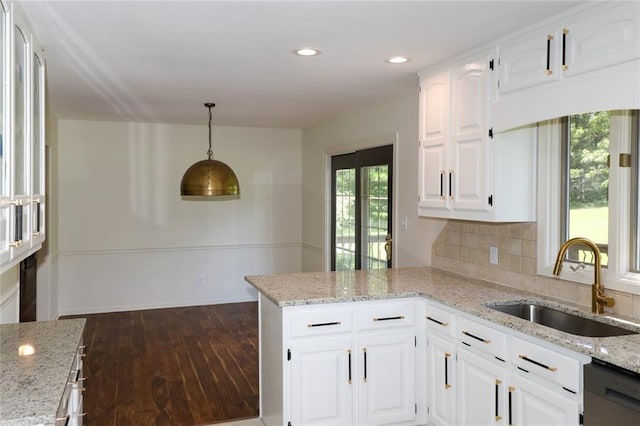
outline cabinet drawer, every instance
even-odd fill
[[[290,314],[290,321],[291,337],[311,336],[338,333],[349,332],[352,330],[352,317],[350,309],[329,309],[295,312]]]
[[[571,357],[521,339],[516,337],[512,338],[511,360],[514,365],[530,373],[551,381],[574,392],[580,393],[580,382],[581,368],[580,361]]]
[[[468,346],[484,351],[497,357],[504,361],[508,359],[507,344],[507,335],[503,332],[486,325],[464,317],[458,317],[456,326],[458,339]]]
[[[428,330],[446,334],[455,338],[455,315],[449,312],[434,306],[427,305],[425,309],[425,315],[426,325]]]
[[[357,326],[359,330],[376,329],[381,329],[398,327],[413,326],[415,314],[415,302],[386,302],[388,303],[375,304],[358,309],[357,314]]]

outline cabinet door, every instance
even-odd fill
[[[452,340],[446,339],[432,335],[427,337],[427,395],[429,411],[429,422],[435,426],[446,426],[455,424],[456,390],[455,380],[456,380],[455,344]]]
[[[10,170],[10,140],[7,136],[9,111],[7,107],[10,105],[4,100],[8,97],[6,92],[7,82],[6,84],[7,77],[5,71],[6,56],[5,51],[7,10],[5,8],[4,3],[0,3],[0,100],[0,139],[0,266],[5,264],[9,261],[10,253],[9,243],[10,233],[10,207],[6,204],[10,199],[11,192],[9,179],[11,175]]]
[[[312,339],[291,344],[291,423],[295,425],[344,425],[353,423],[353,395],[351,374],[355,372],[352,368],[354,360],[351,351],[351,337],[336,337],[329,339]]]
[[[453,70],[451,74],[451,96],[452,100],[451,115],[450,155],[452,167],[452,175],[450,179],[452,196],[451,198],[452,208],[456,210],[487,210],[489,206],[488,199],[488,174],[490,165],[488,141],[489,82],[487,70],[488,59],[480,58],[480,60],[468,63]]]
[[[416,417],[415,378],[415,335],[409,332],[401,333],[387,333],[359,337],[358,349],[359,361],[359,425],[373,425],[409,422],[413,421]]]
[[[580,412],[578,402],[563,395],[549,386],[543,386],[514,374],[511,378],[511,385],[508,390],[510,405],[507,415],[509,423],[524,426],[578,426],[580,422]]]
[[[31,151],[32,155],[31,168],[31,192],[32,196],[31,203],[31,227],[29,231],[31,234],[33,246],[40,244],[44,241],[45,233],[45,167],[44,122],[44,94],[42,90],[44,83],[44,65],[37,53],[34,53],[32,57],[32,98],[31,121]]]
[[[448,176],[450,171],[448,165],[449,113],[449,73],[441,73],[421,80],[420,101],[419,136],[419,207],[447,209],[449,196]]]
[[[539,29],[499,45],[499,65],[500,73],[498,94],[505,94],[554,81],[558,73],[554,70],[558,65],[557,56],[559,51],[558,46],[558,31],[556,27]]]
[[[635,2],[617,4],[607,3],[605,7],[599,7],[588,11],[566,23],[563,33],[565,48],[563,65],[565,64],[563,75],[567,77],[611,66],[640,57],[640,14],[639,5]]]
[[[11,212],[13,206],[7,204],[3,204],[1,199],[0,202],[0,274],[5,269],[1,266],[8,264],[11,254],[10,241],[12,217]]]
[[[13,136],[12,155],[13,159],[12,176],[12,202],[15,203],[12,210],[11,240],[12,248],[11,258],[15,258],[31,249],[31,232],[30,228],[31,208],[31,199],[30,176],[31,168],[30,145],[30,132],[27,126],[29,119],[28,115],[30,100],[28,93],[30,85],[28,72],[30,60],[30,47],[28,38],[19,26],[15,25],[12,32],[13,38],[13,82],[12,86],[13,92]],[[19,21],[19,15],[14,8],[14,19]]]
[[[458,394],[457,404],[459,417],[456,424],[467,425],[506,425],[505,412],[507,405],[507,370],[505,365],[501,365],[500,361],[487,359],[461,348],[458,352],[457,366]]]

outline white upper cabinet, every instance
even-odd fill
[[[555,57],[557,52],[557,31],[553,28],[543,28],[508,41],[500,45],[498,90],[501,95],[551,82],[558,77],[554,70],[557,61]]]
[[[561,48],[560,67],[563,76],[569,77],[615,65],[628,61],[640,58],[640,10],[637,3],[613,3],[604,8],[590,11],[568,18],[561,31],[562,35],[558,42]]]
[[[456,66],[444,72],[422,78],[420,98],[419,209],[432,209],[435,216],[449,217],[453,211],[464,210],[485,210],[489,209],[487,176],[488,132],[487,119],[489,108],[488,95],[489,89],[487,68],[490,59],[483,55],[474,60]]]
[[[8,10],[2,2],[0,2],[0,92],[2,101],[0,103],[0,265],[8,264],[11,253],[10,243],[12,207],[10,203],[11,198],[10,177],[11,141],[8,136],[8,131],[10,127],[8,122],[10,107],[6,88],[7,44],[7,40]]]
[[[581,6],[556,19],[522,32],[515,36],[508,36],[498,42],[499,57],[498,61],[499,79],[496,86],[498,93],[494,107],[494,127],[497,132],[532,123],[577,113],[604,110],[640,108],[640,2],[599,2]]]
[[[419,121],[419,181],[418,208],[420,216],[485,221],[535,221],[534,188],[535,129],[531,127],[499,135],[494,133],[490,124],[493,93],[493,70],[495,63],[493,52],[488,52],[439,71],[422,75],[420,82]]]
[[[9,269],[40,248],[44,239],[45,177],[44,90],[44,59],[39,52],[34,52],[35,41],[27,19],[19,5],[12,1],[7,7],[2,2],[1,36],[2,63],[0,76],[2,89],[0,156],[0,274]]]

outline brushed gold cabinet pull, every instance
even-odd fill
[[[451,355],[450,353],[445,352],[444,355],[444,359],[445,363],[444,368],[444,378],[445,383],[444,385],[445,389],[447,389],[451,388],[451,384],[449,384],[448,377],[448,360]]]
[[[495,421],[497,422],[501,420],[502,418],[499,414],[499,387],[502,382],[496,378],[495,383]]]
[[[364,348],[363,349],[364,368],[363,382],[367,383],[367,350],[368,349]]]
[[[405,318],[405,316],[401,315],[400,316],[386,317],[373,317],[373,321],[382,321],[397,320],[401,320]]]
[[[537,361],[530,358],[525,355],[519,355],[519,358],[524,360],[535,365],[553,372],[557,371],[557,367],[552,367]]]
[[[351,384],[352,382],[352,365],[351,350],[349,349],[347,350],[348,356],[348,384]]]
[[[441,321],[429,316],[427,316],[426,319],[431,321],[441,326],[446,327],[448,326],[448,323],[444,322]]]
[[[333,321],[335,322],[317,323],[310,323],[306,326],[309,328],[318,327],[331,326],[335,325],[339,325],[342,323],[339,321]]]
[[[513,404],[512,397],[513,392],[515,392],[515,387],[509,386],[508,389],[508,425],[510,426],[514,426],[513,423],[512,408]]]
[[[548,35],[547,37],[547,41],[546,62],[546,72],[545,70],[546,75],[552,75],[553,73],[550,66],[550,60],[551,42],[554,38],[553,35]]]
[[[486,344],[490,344],[491,342],[491,340],[482,338],[474,335],[471,333],[467,331],[462,331],[463,334],[474,339]]]

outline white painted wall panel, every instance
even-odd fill
[[[300,244],[283,244],[258,246],[237,246],[156,250],[137,250],[129,251],[61,253],[59,257],[60,277],[60,314],[74,314],[213,304],[257,300],[257,293],[244,280],[245,275],[300,271]],[[198,276],[203,277],[203,284],[198,284]]]
[[[207,202],[181,200],[179,194],[180,181],[185,170],[193,163],[206,158],[208,126],[62,120],[58,124],[58,194],[59,304],[60,314],[235,301],[256,298],[244,283],[243,276],[249,273],[296,272],[301,270],[301,130],[224,127],[213,127],[213,157],[229,164],[238,176],[241,189],[240,200]],[[195,274],[205,274],[208,284],[204,287],[194,286]]]
[[[326,269],[328,252],[327,232],[328,220],[325,207],[330,201],[330,192],[326,190],[328,181],[326,170],[327,152],[341,150],[345,152],[371,147],[371,142],[378,143],[382,138],[399,135],[396,153],[394,227],[394,267],[430,265],[431,245],[447,221],[417,217],[418,176],[418,93],[415,89],[404,95],[346,113],[317,127],[303,131],[303,243],[306,248],[304,252],[303,263],[305,271],[321,271]],[[400,228],[405,215],[407,219],[407,231]]]

